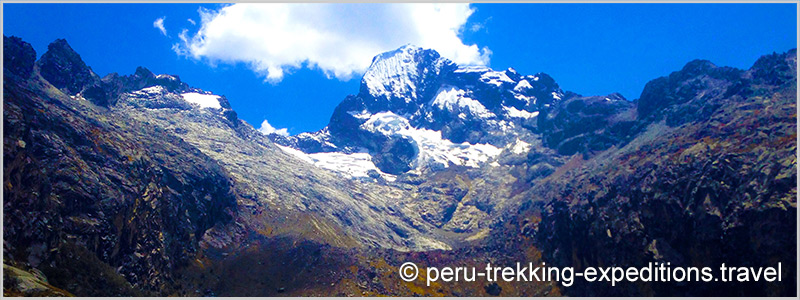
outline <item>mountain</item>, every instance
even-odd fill
[[[338,152],[350,156],[364,157],[363,164],[389,180],[408,172],[416,173],[441,170],[451,166],[477,167],[493,161],[506,146],[516,141],[527,144],[536,140],[527,128],[536,126],[534,119],[541,109],[560,99],[564,95],[553,79],[543,73],[524,76],[511,69],[500,72],[480,67],[460,67],[434,51],[407,45],[396,50],[376,56],[362,79],[359,94],[345,98],[336,108],[327,127],[317,132],[301,134],[293,137],[270,136],[276,143],[309,153],[318,165],[332,169],[320,153]],[[364,178],[364,172],[343,172],[350,176]]]
[[[183,268],[204,248],[244,247],[241,240],[259,237],[291,236],[340,247],[381,247],[403,250],[450,249],[448,245],[434,237],[418,215],[410,214],[401,199],[408,198],[407,192],[394,187],[356,184],[305,164],[282,151],[249,125],[238,119],[225,97],[189,87],[176,76],[154,74],[141,67],[131,76],[109,75],[98,81],[85,81],[78,77],[64,75],[74,71],[91,74],[85,78],[98,78],[66,43],[60,40],[53,43],[35,66],[28,60],[20,64],[34,66],[13,72],[6,67],[4,84],[5,164],[5,239],[12,242],[4,248],[10,259],[22,261],[31,267],[62,272],[72,267],[55,264],[63,262],[64,248],[78,248],[88,260],[106,265],[136,289],[163,291],[179,268]],[[31,46],[17,39],[5,38],[6,53],[23,52],[19,57],[34,59]],[[82,282],[75,294],[95,294],[103,282]],[[40,72],[44,69],[51,70],[50,79],[64,84],[60,88],[55,86]]]
[[[521,75],[512,69],[496,71],[483,67],[458,66],[434,51],[408,45],[374,57],[357,94],[346,97],[335,109],[326,128],[292,136],[264,135],[239,118],[228,98],[183,83],[178,75],[156,74],[141,66],[131,75],[98,76],[64,40],[56,40],[38,60],[34,48],[17,37],[4,37],[4,295],[162,295],[214,296],[493,295],[555,296],[560,295],[791,295],[796,293],[796,179],[796,51],[763,56],[749,71],[717,66],[707,61],[692,61],[679,71],[648,83],[640,97],[630,102],[621,95],[585,96],[563,90],[548,74]],[[400,266],[410,260],[422,267],[509,265],[519,262],[575,267],[617,265],[639,266],[649,261],[669,261],[678,266],[702,266],[724,262],[749,266],[785,265],[781,283],[691,284],[655,283],[621,284],[617,288],[577,281],[569,286],[554,282],[435,282],[429,286],[422,277],[408,283],[397,277]]]
[[[539,246],[548,262],[558,266],[588,265],[643,266],[650,262],[670,262],[672,267],[769,266],[786,265],[796,268],[797,236],[797,119],[796,50],[767,56],[761,58],[748,70],[716,66],[707,61],[692,61],[681,70],[649,82],[636,103],[635,122],[630,126],[638,133],[629,141],[590,158],[574,157],[549,177],[533,184],[518,210],[509,212],[505,234],[494,242],[504,244],[508,236],[517,236],[519,243]],[[667,295],[682,296],[723,296],[796,295],[797,274],[789,270],[784,280],[792,284],[752,280],[734,283],[709,282],[621,283],[615,286],[581,282],[566,289],[567,294],[581,296]]]

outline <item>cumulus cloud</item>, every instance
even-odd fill
[[[166,36],[167,34],[167,32],[164,26],[164,23],[165,17],[161,17],[161,18],[156,19],[153,23],[154,28],[157,28],[162,34]]]
[[[490,52],[488,48],[479,48],[476,44],[466,45],[461,39],[460,34],[474,10],[466,3],[431,4],[427,3],[407,4],[394,3],[374,4],[349,4],[317,3],[311,4],[239,3],[212,10],[200,9],[200,29],[192,33],[185,29],[179,36],[181,41],[172,47],[178,54],[205,60],[211,63],[245,63],[266,79],[273,82],[280,81],[287,72],[301,67],[318,68],[330,76],[345,80],[365,71],[375,55],[398,48],[406,44],[435,49],[443,56],[461,65],[488,65]]]
[[[289,136],[288,129],[286,128],[282,128],[278,129],[274,127],[266,120],[265,120],[261,123],[261,127],[258,130],[264,134],[266,135],[274,133],[283,136]]]

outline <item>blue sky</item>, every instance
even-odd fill
[[[213,4],[3,4],[4,34],[18,36],[33,45],[39,56],[45,52],[48,44],[58,38],[65,38],[100,77],[112,72],[131,75],[137,66],[144,66],[156,73],[177,74],[190,85],[227,96],[241,118],[257,127],[266,119],[276,128],[286,128],[293,134],[320,129],[326,125],[334,108],[346,95],[358,92],[361,70],[380,49],[398,47],[408,42],[433,43],[463,63],[482,62],[497,70],[513,67],[522,74],[548,73],[565,89],[586,95],[603,95],[618,91],[630,100],[637,99],[647,81],[679,69],[691,59],[707,59],[717,64],[747,69],[761,55],[796,48],[796,4],[470,4],[471,13],[457,8],[433,19],[448,19],[432,25],[418,19],[398,18],[379,25],[343,24],[348,18],[336,17],[335,13],[351,9],[313,9],[307,14],[296,14],[317,20],[303,25],[335,27],[364,34],[364,41],[348,32],[340,36],[350,44],[303,45],[301,38],[281,54],[262,59],[259,55],[272,52],[273,46],[298,35],[296,31],[269,37],[270,41],[242,41],[241,33],[247,31],[231,9],[227,23],[221,18],[213,25],[225,29],[224,36],[216,37],[212,31],[199,35],[202,10],[210,22],[224,6]],[[445,32],[404,35],[406,26],[445,27],[463,23],[455,41]],[[401,14],[407,10],[382,10],[375,6],[360,12],[370,18],[372,14]],[[164,18],[165,35],[153,25],[158,18]],[[276,19],[274,15],[257,15],[253,20]],[[268,23],[265,28],[295,28]],[[303,54],[311,58],[305,62],[296,63]],[[319,45],[323,51],[305,51]],[[263,46],[262,52],[249,50]]]

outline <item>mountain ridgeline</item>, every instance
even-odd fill
[[[639,98],[631,101],[618,94],[587,96],[564,90],[549,75],[457,65],[434,51],[409,45],[376,56],[362,79],[360,89],[337,105],[325,129],[291,136],[265,135],[238,117],[228,98],[183,83],[177,75],[155,74],[141,66],[131,75],[98,76],[64,40],[56,40],[39,59],[31,45],[16,37],[4,37],[4,173],[4,295],[155,296],[353,296],[357,295],[432,296],[788,296],[796,294],[797,163],[796,50],[763,56],[748,70],[717,66],[701,59],[690,62],[682,69],[647,83]],[[717,268],[722,264],[749,267],[783,266],[780,282],[625,282],[615,285],[577,280],[570,287],[557,282],[438,282],[428,286],[423,277],[406,283],[398,277],[398,267],[409,260],[423,267],[513,265],[518,262],[577,268],[610,266],[642,267],[651,262],[670,262],[672,266]]]

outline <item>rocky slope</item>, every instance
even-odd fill
[[[116,293],[131,293],[131,285],[155,289],[168,280],[175,269],[196,253],[203,233],[211,227],[231,222],[237,208],[233,185],[226,171],[201,152],[178,138],[154,127],[135,122],[116,122],[108,112],[65,92],[84,89],[84,79],[95,76],[61,78],[62,91],[40,77],[40,68],[50,70],[60,68],[50,63],[69,65],[73,68],[85,66],[63,41],[58,41],[49,48],[55,52],[74,54],[61,57],[51,53],[37,63],[35,68],[14,72],[6,68],[4,73],[4,252],[8,260],[26,263],[29,267],[68,273],[78,267],[68,258],[78,256],[85,260],[103,261],[106,265],[75,274],[76,286],[63,286],[77,294],[93,293],[98,286],[111,282],[94,282],[100,273],[107,272],[126,277],[127,281],[107,278],[119,287],[110,288]],[[5,39],[5,52],[24,53],[25,60],[34,57],[31,46],[18,40]]]
[[[226,98],[183,83],[177,75],[157,75],[140,66],[132,75],[97,76],[63,40],[54,41],[38,61],[32,47],[16,37],[4,37],[4,271],[4,295],[493,295],[717,295],[721,290],[730,295],[790,295],[796,293],[794,284],[705,285],[633,284],[612,288],[578,281],[568,289],[553,282],[487,284],[483,282],[425,285],[424,279],[405,283],[397,277],[398,266],[407,261],[433,266],[504,264],[527,261],[565,266],[639,265],[652,260],[687,265],[727,262],[758,267],[782,261],[788,271],[783,282],[795,282],[796,225],[796,51],[762,57],[749,71],[716,66],[706,61],[692,61],[679,71],[648,83],[640,98],[630,102],[620,95],[584,96],[562,90],[551,76],[458,66],[431,50],[408,46],[375,56],[357,94],[344,98],[324,130],[287,137],[265,136],[239,118]]]
[[[723,296],[796,295],[797,163],[796,50],[762,57],[747,71],[713,65],[707,61],[692,61],[681,70],[648,83],[636,105],[638,111],[631,127],[641,132],[630,140],[588,159],[577,156],[526,192],[528,200],[516,211],[511,212],[506,232],[525,245],[535,245],[542,250],[546,261],[561,266],[643,266],[650,262],[670,262],[672,266],[718,268],[723,262],[729,266],[777,266],[778,262],[791,267],[783,273],[782,282],[710,283],[624,283],[613,288],[609,284],[583,282],[565,290],[572,295],[626,295]]]
[[[4,94],[4,171],[5,253],[9,260],[65,278],[75,267],[66,258],[75,255],[100,266],[95,272],[117,274],[120,287],[112,293],[130,294],[137,290],[160,292],[169,289],[176,273],[205,249],[237,248],[254,237],[284,236],[342,247],[382,247],[403,250],[450,249],[449,245],[433,236],[419,215],[399,200],[409,198],[406,191],[388,186],[356,184],[310,166],[283,152],[245,122],[239,120],[225,98],[189,87],[174,76],[153,74],[141,67],[131,76],[110,75],[100,80],[83,80],[97,77],[63,39],[53,43],[37,63],[31,46],[18,39],[6,38]],[[62,280],[77,295],[109,293],[108,282],[90,282],[97,273]],[[73,72],[85,73],[91,76],[64,76]],[[45,77],[60,84],[54,87]]]

